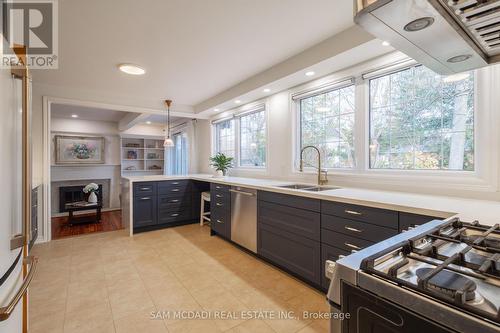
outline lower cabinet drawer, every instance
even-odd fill
[[[180,206],[190,206],[191,204],[191,195],[192,194],[188,193],[185,195],[178,196],[166,195],[160,195],[158,198],[158,208],[161,210],[176,209]]]
[[[321,218],[321,222],[322,228],[348,235],[354,237],[374,242],[378,242],[388,238],[397,234],[397,230],[363,222],[356,221],[334,216],[323,214]]]
[[[343,218],[364,222],[385,227],[392,228],[397,230],[398,228],[399,213],[395,211],[364,206],[328,201],[321,201],[321,212],[325,214],[337,216]]]
[[[321,229],[321,242],[350,252],[353,251],[357,251],[361,249],[369,246],[375,243],[370,241],[345,235],[337,232],[325,229]]]
[[[350,255],[350,252],[334,247],[330,246],[326,244],[321,244],[321,285],[325,290],[329,288],[330,281],[325,275],[325,262],[328,260],[332,261],[336,261],[340,259],[344,256]]]
[[[175,209],[159,210],[158,217],[158,224],[173,223],[183,221],[191,219],[192,213],[189,207],[184,206],[180,206]]]
[[[259,201],[258,204],[258,223],[260,224],[264,223],[274,227],[277,227],[286,231],[294,233],[300,236],[306,237],[320,242],[320,232],[321,228],[320,221],[321,217],[319,213],[307,210],[295,208],[274,203]]]
[[[264,224],[258,224],[258,254],[279,266],[288,270],[306,280],[316,285],[320,285],[321,281],[320,254],[320,243],[316,241],[290,233],[274,227]]]
[[[230,212],[226,210],[222,209],[215,209],[211,211],[210,217],[211,219],[211,229],[221,236],[226,237],[224,238],[230,239],[231,235],[231,219]]]

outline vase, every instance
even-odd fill
[[[88,202],[91,203],[97,203],[98,199],[96,194],[95,192],[91,192],[88,198]]]
[[[216,177],[219,178],[223,177],[224,175],[223,171],[221,170],[216,170]]]

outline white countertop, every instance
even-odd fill
[[[483,224],[492,225],[500,222],[500,202],[453,197],[416,194],[402,192],[384,191],[356,188],[342,188],[318,192],[280,188],[275,186],[296,183],[289,181],[281,181],[266,179],[231,177],[216,178],[211,175],[203,174],[192,174],[183,176],[149,176],[123,177],[131,182],[158,181],[176,179],[190,179],[202,181],[213,182],[229,185],[240,186],[257,189],[318,199],[342,202],[417,214],[430,215],[444,218],[459,217],[462,221],[469,222],[476,220]]]

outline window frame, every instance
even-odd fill
[[[269,163],[269,125],[267,108],[265,104],[258,104],[257,106],[251,107],[247,105],[235,110],[231,116],[222,118],[212,121],[212,133],[213,139],[212,150],[212,154],[216,154],[218,151],[217,127],[216,125],[223,122],[232,120],[234,124],[234,153],[233,168],[240,170],[263,171],[267,172]],[[264,112],[265,128],[265,166],[242,166],[240,161],[241,157],[241,118],[259,112]]]
[[[395,64],[384,70],[384,69],[375,70],[375,75],[369,75],[369,73],[362,74],[361,78],[365,84],[367,103],[366,107],[367,127],[366,139],[367,141],[365,146],[366,150],[366,168],[371,171],[375,171],[379,170],[396,172],[401,171],[417,171],[443,173],[456,173],[475,174],[477,169],[476,153],[477,151],[477,141],[476,132],[477,128],[476,124],[477,112],[477,71],[470,71],[474,78],[473,87],[473,141],[474,153],[473,157],[474,163],[474,170],[447,169],[443,168],[435,169],[415,169],[393,168],[372,168],[371,163],[370,145],[371,141],[371,100],[370,81],[376,79],[414,68],[418,67],[423,65],[414,61],[409,61],[407,65],[404,61],[402,65]]]
[[[354,124],[353,128],[354,134],[354,138],[355,160],[356,162],[354,167],[348,167],[328,168],[322,167],[322,169],[326,169],[329,171],[340,170],[351,171],[357,169],[357,165],[358,163],[356,151],[357,146],[356,142],[357,112],[357,85],[354,76],[331,82],[314,89],[297,92],[291,96],[295,111],[295,121],[293,127],[295,130],[296,136],[294,140],[294,170],[299,171],[297,166],[299,162],[296,158],[300,158],[300,153],[302,145],[302,113],[301,106],[302,100],[349,87],[354,87],[354,105],[355,105],[353,114],[354,118]],[[312,166],[306,166],[303,167],[305,171],[311,172],[311,170],[317,170]],[[323,161],[324,156],[322,156]]]
[[[383,186],[397,190],[402,186],[409,186],[413,188],[433,188],[439,191],[448,190],[496,191],[499,187],[499,176],[497,169],[500,164],[499,160],[500,152],[500,136],[495,127],[500,117],[494,110],[494,105],[500,102],[500,97],[494,94],[500,87],[500,81],[497,77],[500,73],[500,67],[491,66],[474,70],[474,171],[440,170],[369,169],[369,93],[368,80],[363,79],[364,75],[375,71],[390,70],[396,71],[405,66],[417,63],[400,52],[393,52],[306,83],[290,90],[289,97],[293,114],[292,121],[292,141],[289,177],[298,177],[305,174],[317,174],[315,168],[305,168],[304,172],[299,172],[300,122],[299,105],[293,98],[294,94],[307,90],[311,91],[324,84],[338,81],[341,77],[351,76],[355,77],[355,106],[355,133],[356,169],[328,169],[331,179],[336,176],[342,176],[337,179],[337,183],[348,182],[349,186]]]

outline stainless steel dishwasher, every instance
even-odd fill
[[[240,245],[257,254],[257,190],[235,186],[232,186],[230,190],[231,194],[231,240]]]

